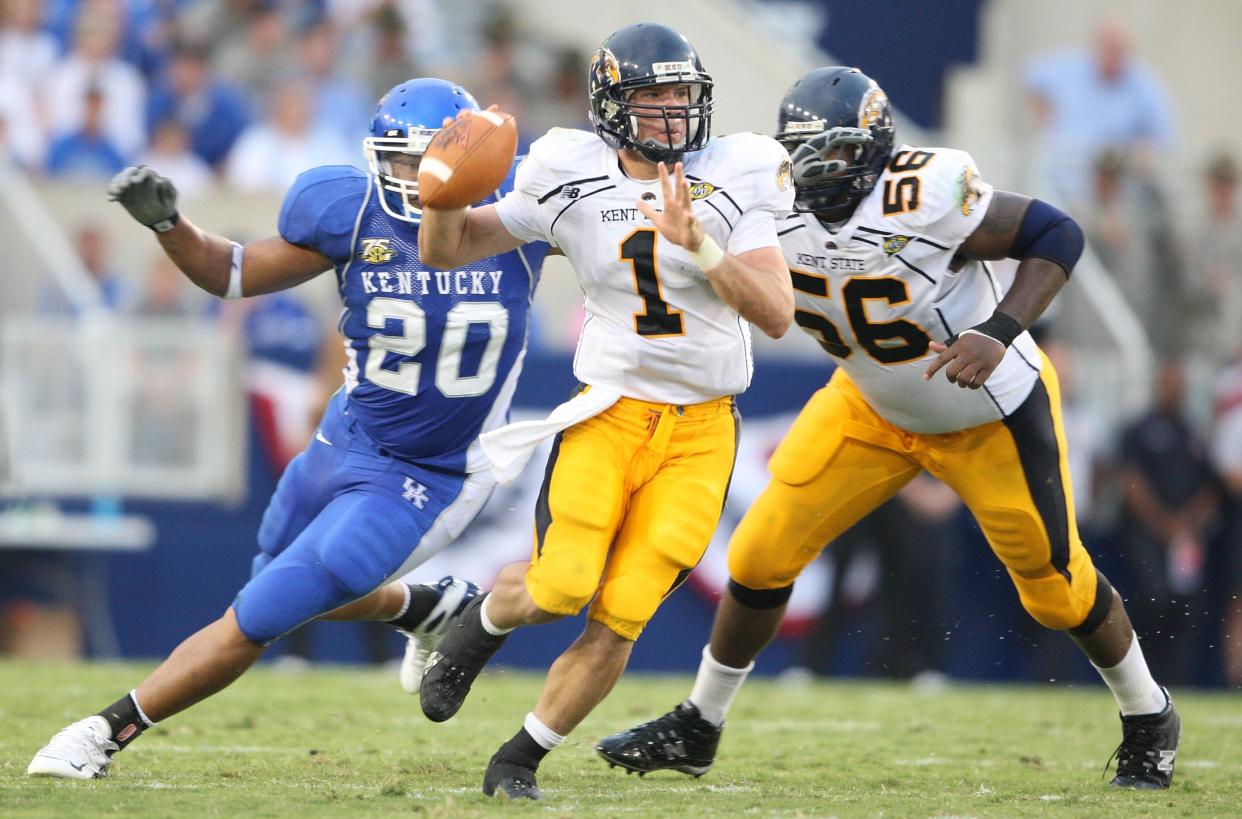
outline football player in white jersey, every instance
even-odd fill
[[[587,315],[573,366],[585,389],[543,421],[510,425],[482,442],[500,473],[521,465],[540,438],[556,436],[536,510],[532,560],[505,568],[491,593],[466,609],[429,660],[420,693],[424,714],[438,722],[456,714],[478,673],[513,628],[572,616],[590,605],[584,634],[552,665],[542,695],[521,729],[493,755],[484,777],[485,794],[539,799],[534,773],[540,762],[608,694],[626,665],[633,642],[664,599],[678,587],[703,554],[718,522],[734,462],[738,425],[732,397],[746,389],[751,378],[750,323],[777,338],[793,323],[793,294],[775,223],[789,211],[793,197],[788,154],[774,139],[753,133],[711,136],[712,82],[687,39],[665,26],[636,23],[613,34],[595,54],[588,74],[594,133],[555,128],[534,144],[518,171],[514,191],[495,205],[459,211],[425,209],[420,236],[423,258],[440,267],[454,267],[540,237],[569,257],[584,293]]]
[[[825,546],[925,469],[955,489],[976,517],[992,549],[1006,567],[1026,610],[1045,627],[1066,631],[1084,651],[1116,697],[1124,727],[1113,786],[1146,789],[1169,787],[1181,724],[1168,694],[1152,678],[1120,597],[1094,565],[1077,536],[1055,371],[1026,332],[1066,281],[1083,248],[1082,232],[1071,218],[1045,202],[993,189],[981,180],[968,153],[953,149],[895,146],[890,104],[880,87],[855,68],[816,68],[797,82],[782,101],[778,138],[792,152],[796,212],[780,224],[780,236],[797,295],[796,322],[833,356],[838,366],[828,385],[813,395],[770,460],[771,482],[737,527],[729,546],[730,577],[690,698],[665,716],[604,739],[596,749],[608,762],[638,771],[672,769],[701,776],[711,766],[726,712],[760,651],[774,636],[797,575]],[[1003,295],[985,260],[1020,259],[1014,285]]]

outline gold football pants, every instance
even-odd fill
[[[717,526],[733,468],[740,422],[729,397],[682,407],[623,398],[605,412],[561,432],[555,440],[536,507],[535,543],[525,585],[535,605],[548,612],[573,616],[594,598],[588,616],[626,639],[635,640],[663,600],[682,583],[703,555]]]
[[[1040,378],[1023,404],[1005,419],[946,434],[917,434],[896,427],[879,416],[842,369],[809,400],[769,462],[771,481],[731,536],[728,558],[731,579],[748,589],[765,590],[786,588],[826,545],[887,500],[924,468],[955,490],[977,519],[994,553],[1006,567],[1026,610],[1045,627],[1089,633],[1105,619],[1112,596],[1111,588],[1094,567],[1079,538],[1075,520],[1056,373],[1045,357]]]

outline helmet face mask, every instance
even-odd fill
[[[853,68],[832,67],[812,70],[795,84],[782,101],[776,137],[790,152],[792,158],[800,152],[802,161],[794,161],[795,212],[813,212],[824,221],[836,222],[849,218],[859,202],[872,192],[892,152],[895,138],[891,105],[881,88],[870,78]]]
[[[416,224],[421,218],[421,210],[418,206],[418,188],[417,173],[421,158],[438,129],[410,127],[405,135],[398,136],[399,129],[391,129],[393,136],[377,137],[372,136],[364,139],[364,151],[367,157],[370,171],[375,176],[381,197],[381,206],[389,216]]]
[[[460,110],[479,110],[479,106],[472,96],[461,87],[444,80],[426,78],[408,81],[393,88],[381,99],[371,123],[369,136],[364,139],[363,146],[384,213],[396,219],[416,225],[422,220],[419,206],[417,174],[421,158],[446,117],[455,118]]]
[[[613,34],[594,55],[588,76],[591,119],[598,134],[614,149],[634,149],[649,161],[673,164],[686,152],[703,149],[710,138],[710,120],[714,105],[711,77],[704,71],[695,50],[683,37],[667,27],[650,24],[636,24],[624,28]],[[678,92],[683,86],[686,90],[683,100]]]

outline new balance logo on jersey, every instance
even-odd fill
[[[580,193],[580,189],[577,187],[565,187],[560,194],[561,198],[572,200],[577,199]]]
[[[402,498],[414,504],[419,509],[423,509],[429,499],[427,488],[422,484],[407,476],[404,481]]]

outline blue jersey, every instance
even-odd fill
[[[279,233],[286,241],[318,251],[333,261],[344,308],[340,323],[349,356],[343,412],[350,414],[382,453],[437,469],[474,472],[486,468],[486,461],[474,443],[480,433],[505,422],[524,353],[531,300],[547,245],[536,243],[453,270],[439,270],[420,263],[416,225],[391,218],[383,210],[373,178],[349,166],[324,166],[302,173],[287,194],[279,219]],[[512,173],[500,193],[511,189]]]

